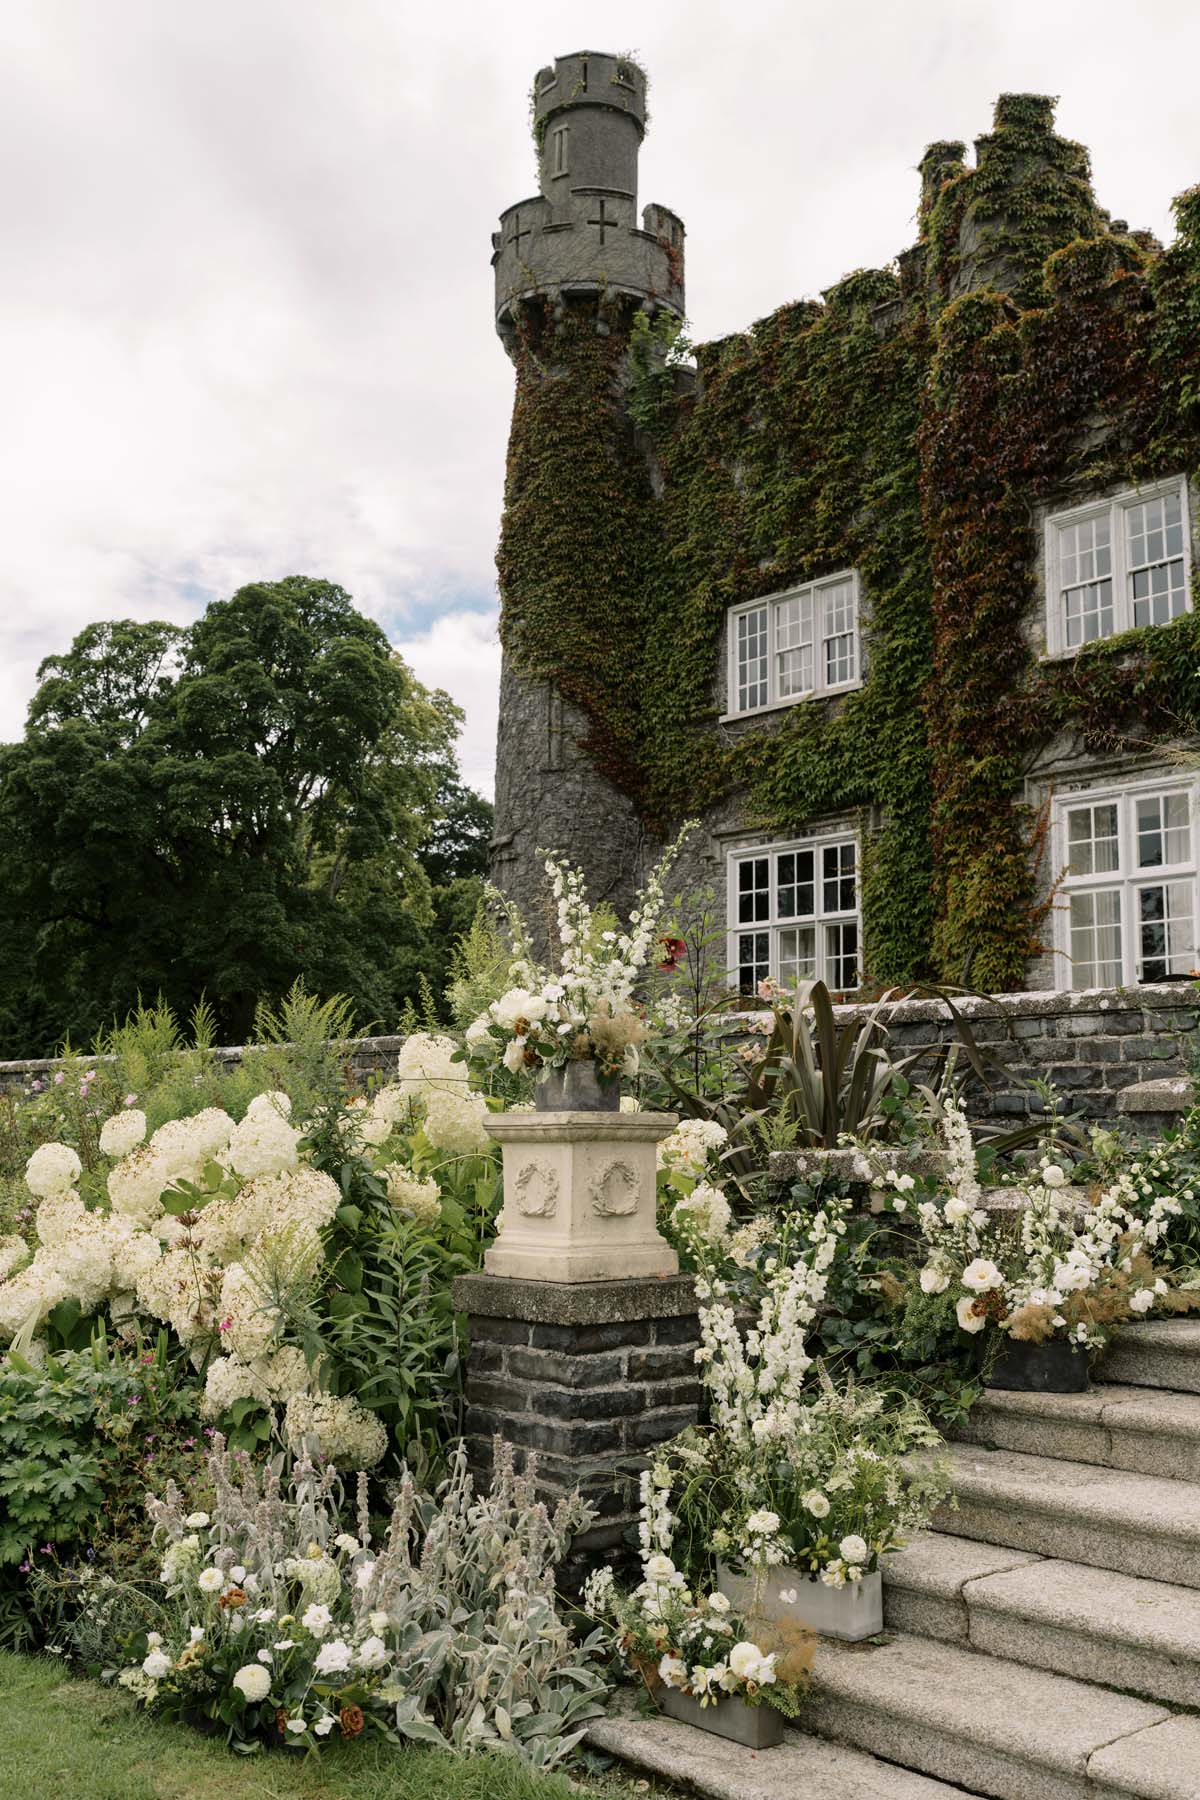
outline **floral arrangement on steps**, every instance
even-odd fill
[[[686,836],[696,827],[690,821],[665,853],[638,894],[625,932],[608,928],[588,903],[582,872],[542,852],[555,904],[560,966],[555,970],[534,961],[530,936],[520,914],[495,888],[487,894],[508,920],[513,949],[508,989],[467,1027],[465,1055],[472,1067],[487,1076],[500,1064],[513,1073],[528,1071],[537,1077],[539,1098],[548,1087],[558,1105],[618,1105],[620,1078],[636,1076],[650,1027],[634,993],[653,959],[673,954],[659,929],[665,904],[664,881]]]
[[[366,1477],[360,1474],[352,1521],[335,1467],[298,1457],[285,1481],[274,1461],[261,1469],[217,1438],[208,1462],[215,1499],[212,1512],[191,1512],[174,1486],[147,1503],[163,1548],[158,1626],[127,1642],[119,1681],[158,1715],[220,1729],[242,1750],[277,1741],[314,1751],[331,1738],[371,1733],[461,1751],[507,1747],[537,1768],[550,1768],[573,1749],[602,1708],[606,1684],[597,1660],[599,1634],[578,1645],[555,1608],[554,1569],[572,1538],[593,1516],[576,1494],[550,1512],[536,1497],[536,1465],[516,1474],[511,1451],[497,1441],[490,1492],[476,1493],[461,1445],[437,1494],[422,1493],[405,1471],[383,1543],[372,1542]]]
[[[797,1717],[808,1691],[814,1651],[813,1634],[793,1625],[774,1626],[743,1616],[719,1590],[697,1598],[668,1554],[643,1548],[641,1583],[629,1593],[622,1592],[608,1566],[596,1570],[585,1585],[583,1603],[590,1616],[605,1621],[621,1664],[638,1678],[665,1711],[756,1748],[780,1741],[784,1719]]]
[[[1153,1260],[1183,1202],[1169,1187],[1170,1168],[1147,1151],[1144,1160],[1123,1157],[1081,1207],[1068,1195],[1069,1172],[1047,1152],[1035,1176],[1013,1187],[1014,1204],[997,1213],[983,1208],[970,1126],[960,1106],[951,1098],[944,1103],[941,1121],[948,1193],[915,1206],[925,1261],[898,1285],[897,1298],[924,1311],[940,1306],[969,1337],[987,1333],[981,1358],[988,1384],[1074,1392],[1087,1385],[1087,1361],[1125,1321],[1147,1314],[1170,1296],[1175,1277]]]

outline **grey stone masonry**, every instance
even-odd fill
[[[344,1047],[347,1072],[353,1084],[362,1088],[372,1075],[385,1076],[394,1072],[397,1058],[406,1039],[401,1034],[349,1040]],[[0,1061],[0,1091],[27,1089],[35,1080],[50,1084],[61,1065],[57,1058],[36,1058],[14,1061]],[[248,1052],[244,1046],[226,1046],[214,1049],[212,1054],[219,1065],[227,1069],[237,1067]],[[113,1059],[104,1057],[88,1058],[90,1066],[101,1067]]]
[[[595,1524],[576,1541],[576,1550],[618,1546],[638,1512],[638,1478],[654,1448],[697,1420],[701,1389],[694,1357],[699,1340],[694,1279],[690,1275],[592,1283],[543,1282],[483,1275],[459,1276],[454,1285],[454,1304],[468,1319],[465,1429],[474,1468],[486,1473],[496,1433],[515,1447],[520,1465],[530,1452],[537,1452],[540,1490],[550,1503],[577,1486],[600,1514]]]
[[[622,296],[651,308],[662,307],[682,318],[684,311],[683,223],[675,213],[657,204],[646,205],[639,225],[637,207],[637,164],[646,121],[644,72],[627,57],[584,51],[561,57],[534,77],[534,114],[539,153],[539,193],[506,209],[492,238],[497,330],[507,344],[514,333],[514,308],[535,297],[553,304],[587,295]]]
[[[1113,1124],[1125,1114],[1118,1098],[1125,1089],[1152,1079],[1185,1075],[1188,1043],[1195,1041],[1200,998],[1191,982],[1079,991],[1039,991],[955,1000],[976,1041],[1004,1063],[1009,1078],[992,1076],[986,1095],[972,1077],[967,1101],[975,1115],[1017,1119],[1040,1112],[1040,1101],[1027,1085],[1034,1078],[1046,1079],[1059,1091],[1064,1110],[1098,1122]],[[954,1043],[957,1033],[946,1003],[936,999],[902,1000],[881,1012],[899,1054],[933,1043]],[[869,1006],[838,1007],[839,1022],[867,1018]]]

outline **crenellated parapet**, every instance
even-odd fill
[[[659,204],[649,204],[637,215],[637,160],[646,125],[645,76],[633,61],[613,55],[586,51],[563,57],[537,74],[534,90],[534,126],[539,158],[539,193],[506,209],[493,239],[497,330],[508,343],[514,327],[514,309],[536,297],[554,305],[578,296],[619,297],[684,316],[684,226],[679,216]]]

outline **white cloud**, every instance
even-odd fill
[[[1093,147],[1100,198],[1115,212],[1167,234],[1169,197],[1194,181],[1194,73],[1200,53],[1200,11],[1188,0],[1147,0],[1135,15],[1114,0],[1007,0],[965,8],[955,0],[875,0],[841,11],[810,0],[607,0],[602,16],[580,0],[431,8],[409,0],[207,0],[202,8],[145,0],[9,0],[0,81],[0,200],[5,220],[5,276],[0,293],[6,427],[0,437],[0,737],[18,733],[38,660],[98,616],[193,617],[201,596],[297,571],[336,578],[398,638],[449,660],[470,709],[470,762],[483,780],[496,659],[478,640],[479,609],[490,604],[512,378],[491,328],[490,236],[499,210],[534,186],[525,99],[534,70],[557,53],[596,39],[641,53],[651,69],[653,121],[642,160],[642,195],[680,210],[688,225],[688,287],[695,336],[725,333],[859,265],[883,263],[913,238],[917,161],[927,141],[986,131],[994,94],[1010,88],[1061,93],[1060,126]]]
[[[454,611],[443,613],[423,633],[397,640],[397,648],[426,687],[445,689],[465,711],[466,722],[459,744],[460,764],[465,782],[491,798],[493,784],[500,664],[500,650],[497,632],[497,614],[494,609],[488,612]]]

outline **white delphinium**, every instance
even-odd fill
[[[674,1170],[688,1177],[699,1178],[708,1168],[710,1159],[724,1149],[728,1141],[728,1131],[715,1120],[684,1118],[657,1146],[657,1165],[659,1169]]]
[[[130,1107],[112,1115],[104,1122],[99,1135],[99,1147],[103,1155],[113,1158],[125,1157],[145,1139],[147,1124],[146,1113]]]
[[[691,1192],[677,1201],[672,1211],[672,1217],[677,1226],[714,1249],[725,1244],[733,1215],[728,1200],[720,1187],[701,1181]]]

